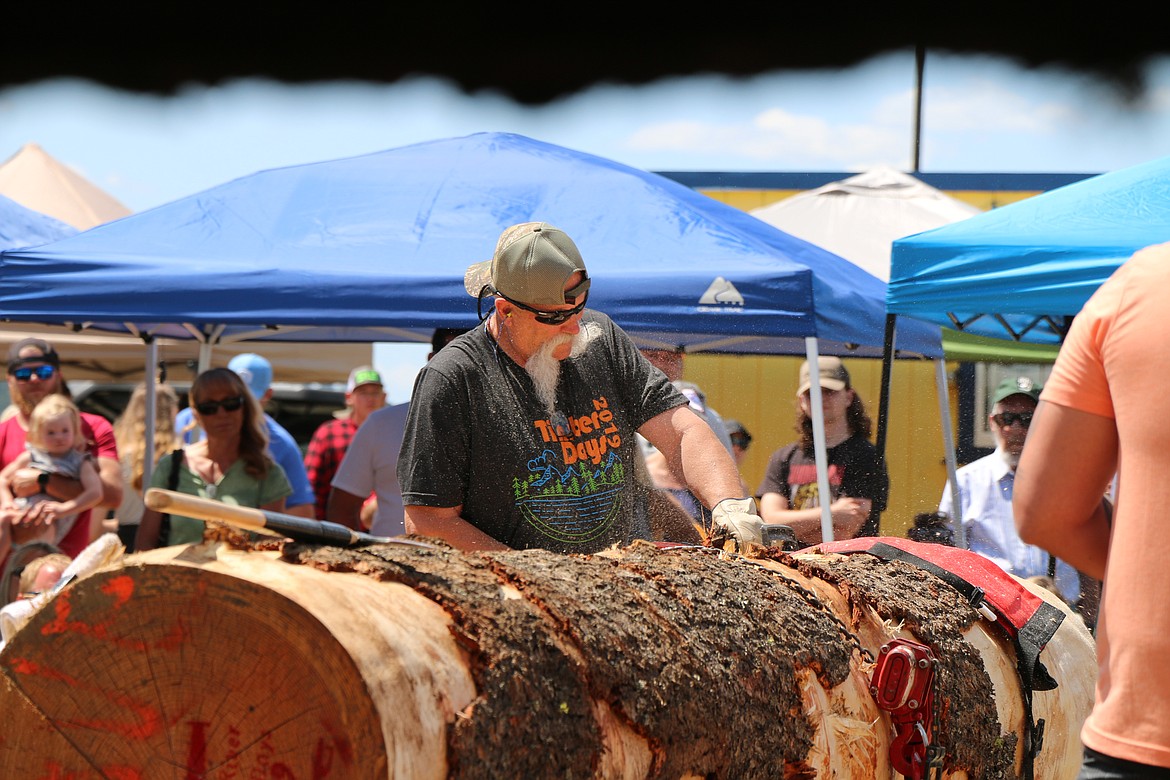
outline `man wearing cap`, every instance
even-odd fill
[[[860,395],[852,388],[850,375],[839,357],[821,355],[818,359],[817,381],[821,389],[833,540],[847,539],[877,534],[877,518],[886,506],[889,487],[888,476],[877,448],[868,440],[873,426]],[[797,400],[797,426],[800,439],[773,452],[757,492],[765,522],[790,525],[803,546],[822,542],[822,503],[816,465],[810,389],[812,384],[808,360],[801,364]]]
[[[314,517],[314,495],[306,473],[301,451],[292,435],[269,415],[264,413],[269,439],[269,454],[283,469],[294,492],[286,499],[286,513],[309,518]],[[272,396],[273,371],[271,364],[266,358],[254,353],[241,353],[230,360],[227,367],[240,376],[263,409]],[[192,410],[187,406],[176,415],[175,429],[186,445],[205,437],[204,432],[197,427]]]
[[[742,466],[753,437],[741,421],[731,418],[724,418],[724,424],[732,444],[732,451],[737,465]]]
[[[408,532],[441,538],[459,548],[489,550],[539,548],[570,553],[590,553],[651,535],[646,519],[637,510],[646,496],[635,476],[639,432],[657,447],[712,513],[718,529],[741,545],[762,542],[761,524],[752,498],[744,498],[734,461],[707,424],[689,409],[687,400],[606,315],[585,308],[591,282],[580,252],[566,233],[546,223],[532,222],[512,226],[501,233],[492,259],[469,267],[464,286],[480,303],[487,296],[495,298],[483,323],[451,343],[421,370],[415,382],[398,469]]]
[[[350,374],[346,385],[345,400],[348,413],[321,424],[314,433],[307,448],[304,464],[307,475],[315,495],[315,513],[318,520],[326,520],[332,481],[357,431],[371,414],[384,406],[386,399],[381,376],[373,367],[366,365],[354,369]]]
[[[1050,555],[1038,547],[1023,543],[1017,532],[1013,515],[1012,501],[1016,471],[1042,388],[1030,376],[1007,377],[994,390],[988,423],[996,442],[996,451],[956,470],[961,516],[968,548],[994,561],[1005,570],[1021,578],[1048,575]],[[1055,579],[1060,593],[1069,603],[1075,603],[1081,593],[1078,572],[1064,561],[1056,561]],[[952,516],[951,484],[948,479],[941,498],[939,512]],[[955,525],[952,517],[949,524],[953,530]]]
[[[54,393],[68,393],[61,373],[58,353],[48,342],[37,338],[27,338],[12,344],[8,354],[7,368],[9,395],[17,411],[0,425],[0,469],[24,451],[29,415],[41,400]],[[121,502],[123,484],[112,425],[100,415],[81,413],[81,430],[90,452],[95,458],[102,485],[102,499],[97,508],[79,514],[74,526],[59,545],[63,552],[74,558],[100,534],[100,526],[91,520],[95,510],[103,517],[106,509],[117,507]],[[18,470],[13,486],[15,495],[24,497],[45,491],[59,500],[70,500],[81,492],[81,482],[61,475],[48,475],[33,469]],[[4,514],[0,522],[37,523],[42,521],[41,509],[46,504],[36,504],[26,510]]]
[[[357,431],[333,479],[328,501],[327,520],[358,530],[366,527],[372,535],[387,537],[405,534],[403,503],[397,472],[399,453],[402,445],[409,402],[382,407],[370,415]],[[428,361],[466,330],[459,328],[436,328],[432,335],[432,349],[427,357]]]

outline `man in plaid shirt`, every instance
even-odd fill
[[[315,515],[318,520],[326,521],[326,512],[332,481],[355,434],[370,414],[384,406],[386,398],[380,374],[370,366],[361,366],[352,371],[348,380],[345,397],[348,413],[342,417],[324,422],[315,432],[308,446],[304,461],[307,474],[315,495]]]

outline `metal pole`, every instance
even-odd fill
[[[885,459],[891,389],[892,367],[895,350],[896,326],[896,315],[887,313],[883,346],[882,369],[877,423],[876,444],[880,463],[884,469]],[[877,502],[873,502],[867,525],[874,535],[880,535],[880,512]]]
[[[912,172],[917,174],[920,170],[921,130],[922,123],[923,83],[924,65],[926,52],[924,45],[918,44],[915,50],[916,67],[915,96],[915,111],[912,156]]]
[[[958,488],[954,437],[951,422],[951,412],[949,402],[949,392],[944,358],[937,358],[935,362],[936,385],[944,444],[944,455],[949,482],[951,486],[950,497],[951,497],[950,518],[955,531],[955,545],[966,550],[967,544],[961,513],[961,503]]]
[[[832,497],[828,476],[827,450],[824,426],[823,402],[819,378],[819,365],[818,342],[816,337],[806,337],[806,357],[809,366],[810,386],[810,401],[812,409],[814,448],[819,500],[821,512],[822,542],[834,541],[831,509]]]
[[[157,341],[153,338],[148,338],[146,345],[145,398],[145,431],[143,473],[143,491],[149,486],[153,470],[155,452],[156,402],[157,395],[156,382],[159,349]]]

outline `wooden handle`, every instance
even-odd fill
[[[424,543],[374,536],[359,532],[337,523],[319,521],[273,511],[229,505],[222,502],[158,488],[150,488],[143,499],[146,506],[157,511],[178,514],[205,521],[220,521],[240,528],[301,541],[346,546],[353,546],[375,543],[396,543],[430,547]]]
[[[150,509],[162,512],[182,515],[205,521],[219,521],[250,530],[271,532],[266,527],[267,519],[263,510],[226,504],[222,502],[158,488],[150,488],[145,495],[144,502]],[[302,519],[289,515],[285,516],[295,519]]]

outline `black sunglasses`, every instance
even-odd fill
[[[196,404],[195,407],[201,416],[212,416],[217,414],[220,408],[228,412],[233,412],[239,410],[242,406],[244,401],[243,396],[237,396],[225,399],[218,401],[209,401]]]
[[[581,313],[585,307],[588,297],[587,293],[573,309],[552,311],[541,310],[511,299],[497,291],[498,295],[513,305],[533,313],[537,322],[548,325],[558,325]]]
[[[738,446],[745,450],[749,448],[752,438],[749,434],[743,433],[737,433],[729,435],[733,444]]]
[[[994,415],[992,419],[1001,427],[1004,427],[1019,424],[1026,428],[1030,427],[1033,417],[1033,413],[1028,412],[1024,413],[1016,413],[1005,412]]]
[[[11,373],[17,381],[25,382],[30,380],[34,375],[43,381],[50,379],[55,373],[57,369],[53,366],[48,364],[32,367],[22,367],[12,370]]]

